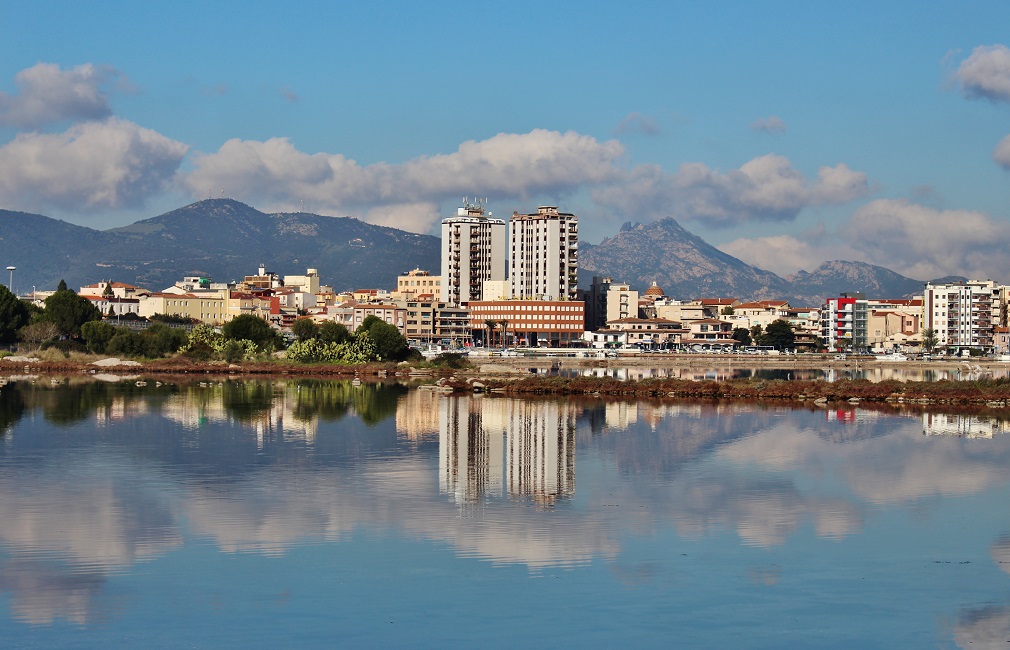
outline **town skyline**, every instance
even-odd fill
[[[581,237],[594,244],[626,221],[650,222],[671,215],[723,251],[782,275],[827,259],[858,259],[918,278],[1010,276],[1010,263],[996,254],[1010,243],[1010,126],[1010,53],[1001,26],[1010,22],[1010,9],[1002,4],[903,3],[854,3],[842,8],[763,6],[570,5],[481,8],[450,4],[423,9],[395,2],[371,9],[348,4],[312,7],[175,4],[118,11],[52,3],[9,4],[0,28],[0,208],[44,214],[97,229],[124,225],[194,200],[225,195],[267,210],[345,216],[431,235],[464,195],[488,196],[496,216],[558,204],[581,216]]]

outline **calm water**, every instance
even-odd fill
[[[708,367],[660,367],[611,365],[606,367],[584,367],[571,364],[567,366],[562,359],[556,367],[535,367],[529,369],[532,374],[569,377],[602,377],[623,380],[637,380],[657,378],[670,378],[696,381],[709,380],[720,381],[753,378],[772,380],[817,380],[830,381],[864,379],[873,382],[889,380],[904,381],[973,381],[981,379],[1010,379],[1010,365],[982,368],[977,363],[962,362],[957,368],[926,363],[892,364],[852,363],[847,366],[816,368],[772,368],[748,366],[746,360],[734,362],[732,366],[724,365]]]
[[[1010,631],[1010,440],[1001,420],[963,416],[886,415],[867,410],[796,410],[737,405],[525,400],[440,396],[430,391],[301,380],[168,385],[121,383],[52,384],[47,380],[13,382],[0,389],[0,637],[6,647],[295,647],[318,646],[500,647],[1007,647]]]

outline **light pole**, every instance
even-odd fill
[[[16,267],[14,266],[7,266],[6,268],[10,273],[9,291],[10,290],[12,294],[13,292],[13,273],[16,269]]]

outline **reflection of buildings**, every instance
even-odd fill
[[[440,490],[444,493],[453,493],[458,502],[472,502],[486,496],[502,496],[505,490],[513,497],[531,497],[539,503],[551,504],[574,493],[575,433],[575,408],[564,404],[520,400],[446,396],[440,400],[439,415],[440,452],[439,457]]]
[[[504,447],[501,427],[493,427],[493,417],[486,422],[482,410],[486,400],[478,398],[447,396],[440,400],[439,417],[440,452],[439,462],[440,490],[444,493],[453,493],[457,502],[468,502],[475,501],[486,495],[498,496],[502,495],[503,459]]]
[[[539,503],[552,504],[558,499],[574,494],[575,410],[568,405],[554,402],[539,402],[510,400],[508,404],[507,452],[508,456],[507,482],[509,494],[513,496],[531,496]]]
[[[990,439],[996,434],[1007,433],[1007,422],[993,418],[981,416],[923,413],[922,418],[924,435],[943,435],[970,438],[983,438]]]
[[[258,444],[261,449],[267,439],[279,437],[285,441],[302,440],[308,443],[314,442],[318,426],[318,416],[301,417],[296,414],[298,403],[298,385],[277,382],[269,385],[271,390],[268,407],[250,413],[243,419],[255,432]],[[161,409],[162,416],[181,425],[184,430],[196,430],[209,423],[226,423],[238,419],[225,404],[222,396],[225,390],[224,385],[211,382],[202,382],[198,385],[189,386],[185,391],[166,400]],[[248,384],[240,383],[237,387],[231,386],[231,390],[239,390]]]
[[[439,432],[439,393],[432,390],[410,390],[398,399],[395,420],[396,431],[402,437],[413,441],[417,441],[430,434],[435,434]]]

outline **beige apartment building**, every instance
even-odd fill
[[[525,214],[513,213],[508,225],[509,243],[508,241],[510,297],[515,298],[549,300],[575,300],[578,287],[578,217],[574,214],[560,212],[556,206],[540,206],[535,214]]]

